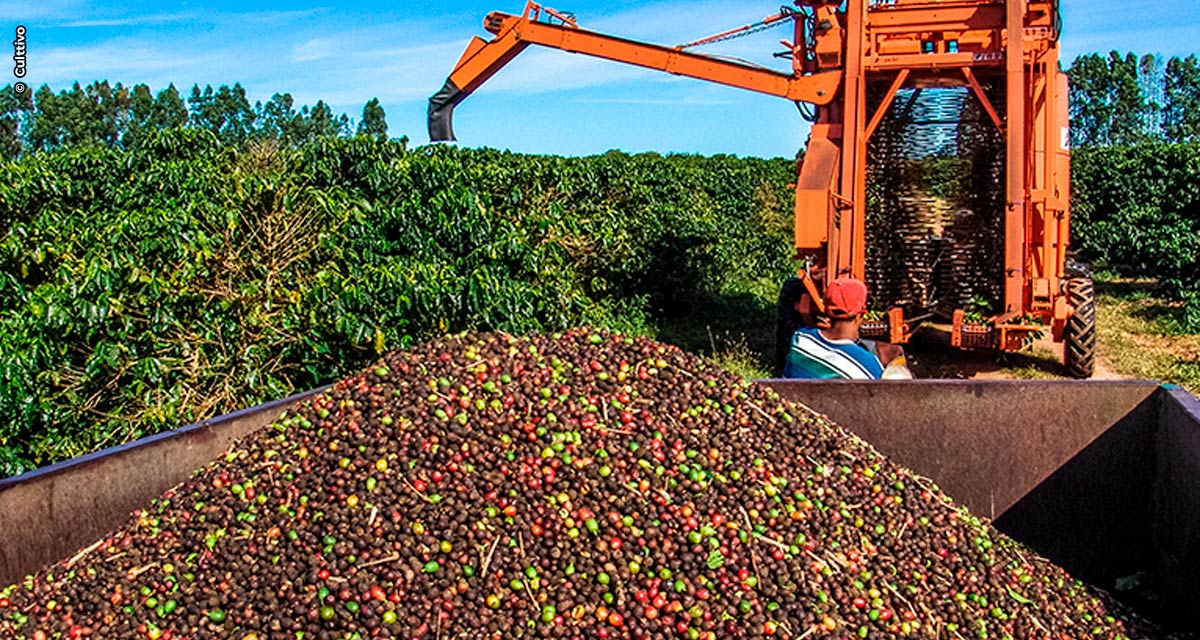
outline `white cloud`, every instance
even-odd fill
[[[726,106],[738,104],[735,100],[706,97],[695,95],[687,95],[679,97],[647,98],[623,97],[604,98],[584,97],[574,99],[573,102],[581,104],[604,104],[677,107],[682,106]]]
[[[34,20],[42,21],[50,19],[63,19],[79,13],[77,7],[81,4],[78,0],[47,0],[36,2],[21,0],[12,1],[6,0],[0,0],[0,16],[4,16],[4,22],[27,23]]]
[[[292,60],[298,62],[308,62],[330,57],[334,53],[337,41],[331,38],[315,38],[293,48],[292,51]]]
[[[89,81],[93,78],[127,79],[141,81],[140,72],[151,71],[193,69],[211,66],[223,61],[224,55],[217,53],[201,56],[192,55],[179,51],[168,51],[130,43],[113,41],[107,44],[83,47],[57,48],[40,51],[30,60],[30,73],[49,82]]]
[[[77,20],[64,23],[56,26],[72,28],[89,27],[131,26],[140,25],[161,24],[193,20],[197,17],[197,13],[188,12],[184,13],[157,14],[106,19]]]
[[[328,8],[319,7],[310,9],[298,10],[269,11],[224,13],[217,14],[220,20],[234,19],[247,22],[266,24],[277,24],[292,21],[326,12]]]
[[[286,81],[281,80],[277,70],[246,70],[239,75],[248,90],[269,94],[275,91],[290,91],[298,103],[312,103],[319,99],[331,105],[360,106],[374,96],[386,103],[425,100],[441,87],[452,63],[441,64],[440,60],[454,60],[460,51],[459,43],[442,43],[403,48],[388,46],[383,49],[351,49],[338,51],[336,55],[307,64],[290,67]]]

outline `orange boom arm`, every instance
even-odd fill
[[[787,74],[747,64],[688,52],[679,48],[643,43],[580,29],[573,19],[530,2],[521,17],[497,12],[489,14],[484,23],[485,29],[496,36],[489,42],[477,37],[473,38],[440,92],[429,101],[429,132],[432,141],[455,140],[452,128],[453,109],[529,45],[535,44],[671,73],[813,104],[827,104],[834,99],[842,77],[841,71],[829,71],[812,75]],[[543,11],[560,23],[537,20]]]

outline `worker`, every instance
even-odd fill
[[[860,280],[844,277],[835,280],[828,285],[825,292],[825,314],[830,320],[830,328],[805,327],[796,331],[793,335],[783,374],[784,378],[811,379],[882,379],[885,369],[879,358],[861,343],[859,333],[866,307],[868,294],[866,285]]]

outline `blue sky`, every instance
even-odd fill
[[[385,105],[391,136],[407,135],[416,143],[426,143],[425,112],[427,98],[438,89],[472,35],[488,36],[480,24],[490,10],[520,13],[524,0],[459,0],[453,3],[359,2],[239,2],[200,0],[177,3],[90,3],[67,0],[0,0],[0,22],[9,41],[18,23],[27,26],[27,82],[34,87],[47,83],[55,90],[103,78],[128,84],[146,82],[156,91],[173,81],[184,93],[193,85],[243,83],[252,100],[266,100],[275,92],[291,92],[299,104],[322,99],[357,119],[366,100],[376,96]],[[791,102],[556,51],[530,49],[459,107],[455,125],[461,145],[508,148],[514,151],[578,155],[620,150],[791,157],[804,143],[808,133]],[[1126,0],[1063,0],[1065,61],[1081,53],[1113,50],[1161,53],[1166,56],[1200,52],[1200,13],[1194,0],[1162,0],[1136,8]],[[759,19],[778,9],[779,0],[683,1],[610,1],[556,0],[549,5],[577,14],[582,27],[665,44],[676,44]],[[786,28],[707,50],[775,66],[787,65],[770,58]]]

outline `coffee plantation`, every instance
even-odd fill
[[[757,283],[764,299],[789,267],[792,162],[777,160],[618,154],[574,159],[435,147],[408,150],[402,141],[331,138],[295,149],[267,140],[232,148],[204,129],[184,129],[152,134],[134,150],[92,146],[31,155],[0,167],[0,354],[0,473],[10,474],[330,382],[389,349],[450,331],[491,328],[517,333],[590,323],[644,333],[653,331],[652,318],[690,313],[707,296]]]

